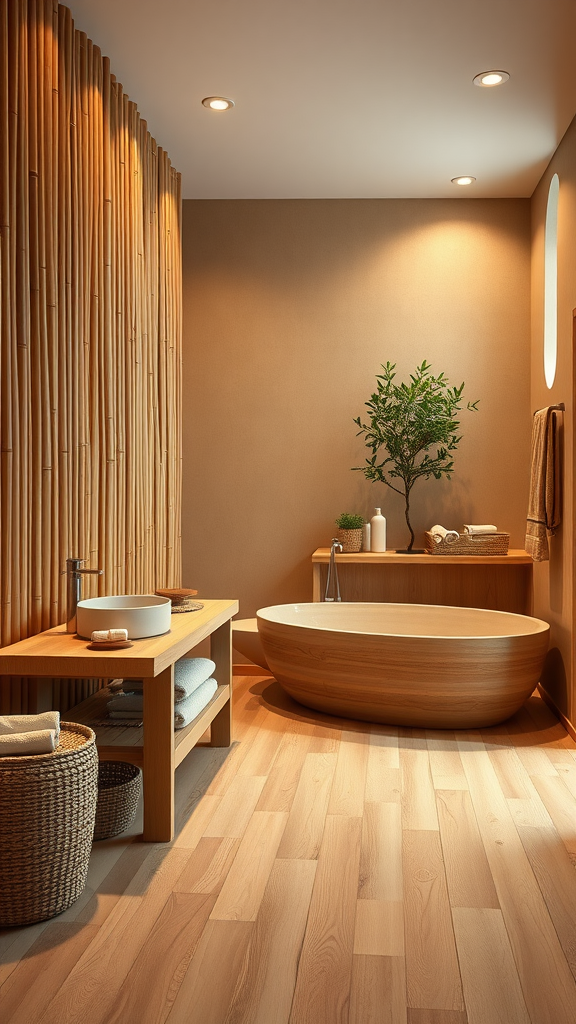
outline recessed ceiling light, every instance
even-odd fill
[[[480,87],[489,88],[502,84],[508,80],[511,76],[506,71],[500,70],[493,70],[491,71],[483,72],[474,77],[473,82],[476,85]]]
[[[464,186],[470,185],[476,181],[476,178],[472,176],[460,176],[451,179],[451,182],[457,185]]]
[[[220,111],[227,110],[235,106],[234,101],[228,98],[217,96],[210,96],[202,99],[202,105],[208,108]]]

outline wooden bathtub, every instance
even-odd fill
[[[257,614],[258,628],[270,669],[286,691],[300,703],[326,713],[374,722],[433,728],[474,728],[501,723],[519,709],[538,683],[549,641],[549,625],[542,620],[518,614],[481,609],[428,605],[342,602],[281,605],[260,609]]]

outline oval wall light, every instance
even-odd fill
[[[478,74],[474,77],[473,82],[476,85],[480,87],[489,88],[502,84],[508,80],[511,76],[506,71],[500,70],[493,70]]]
[[[547,204],[545,226],[544,251],[544,367],[545,379],[548,389],[552,388],[556,374],[557,352],[558,294],[557,282],[558,278],[558,215],[559,193],[559,178],[556,172],[550,182]]]
[[[235,105],[233,100],[225,97],[217,96],[205,97],[202,101],[202,105],[208,108],[221,111],[230,109]]]
[[[456,185],[465,186],[473,184],[476,180],[476,178],[472,176],[466,175],[464,176],[459,176],[451,179],[451,182]]]

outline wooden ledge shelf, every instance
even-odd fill
[[[377,552],[364,552],[336,555],[342,600],[347,601],[414,603],[475,607],[530,614],[532,605],[532,559],[523,549],[512,549],[505,555],[437,555],[423,554],[407,555],[395,551]],[[313,582],[313,601],[322,601],[326,584],[327,567],[330,559],[330,549],[325,547],[316,549],[312,556]]]
[[[349,554],[336,554],[336,561],[343,564],[390,565],[394,564],[411,565],[437,565],[441,564],[460,565],[470,564],[477,565],[508,565],[513,564],[532,565],[532,558],[522,549],[512,549],[505,555],[442,555],[418,554],[410,555],[396,552],[392,550],[384,552],[361,552]],[[330,559],[330,548],[318,548],[312,555],[313,564],[327,564]]]
[[[59,626],[0,650],[0,675],[87,678],[142,678],[144,699],[143,728],[116,726],[95,726],[98,750],[101,759],[130,761],[142,767],[144,778],[144,841],[169,842],[174,834],[174,770],[209,727],[211,746],[229,746],[231,742],[232,717],[232,664],[231,619],[238,611],[238,601],[205,600],[203,609],[190,613],[172,615],[170,632],[162,636],[135,640],[132,648],[105,652],[89,650],[86,640],[67,634],[64,626]],[[220,684],[211,701],[196,719],[182,730],[174,731],[174,663],[209,636],[211,656],[216,665],[215,677]],[[105,704],[110,692],[96,693],[66,714],[67,720],[88,724],[105,716]]]

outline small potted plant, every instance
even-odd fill
[[[354,553],[361,551],[364,520],[363,516],[359,514],[347,513],[342,513],[336,520],[336,525],[338,528],[337,534],[344,553]]]

